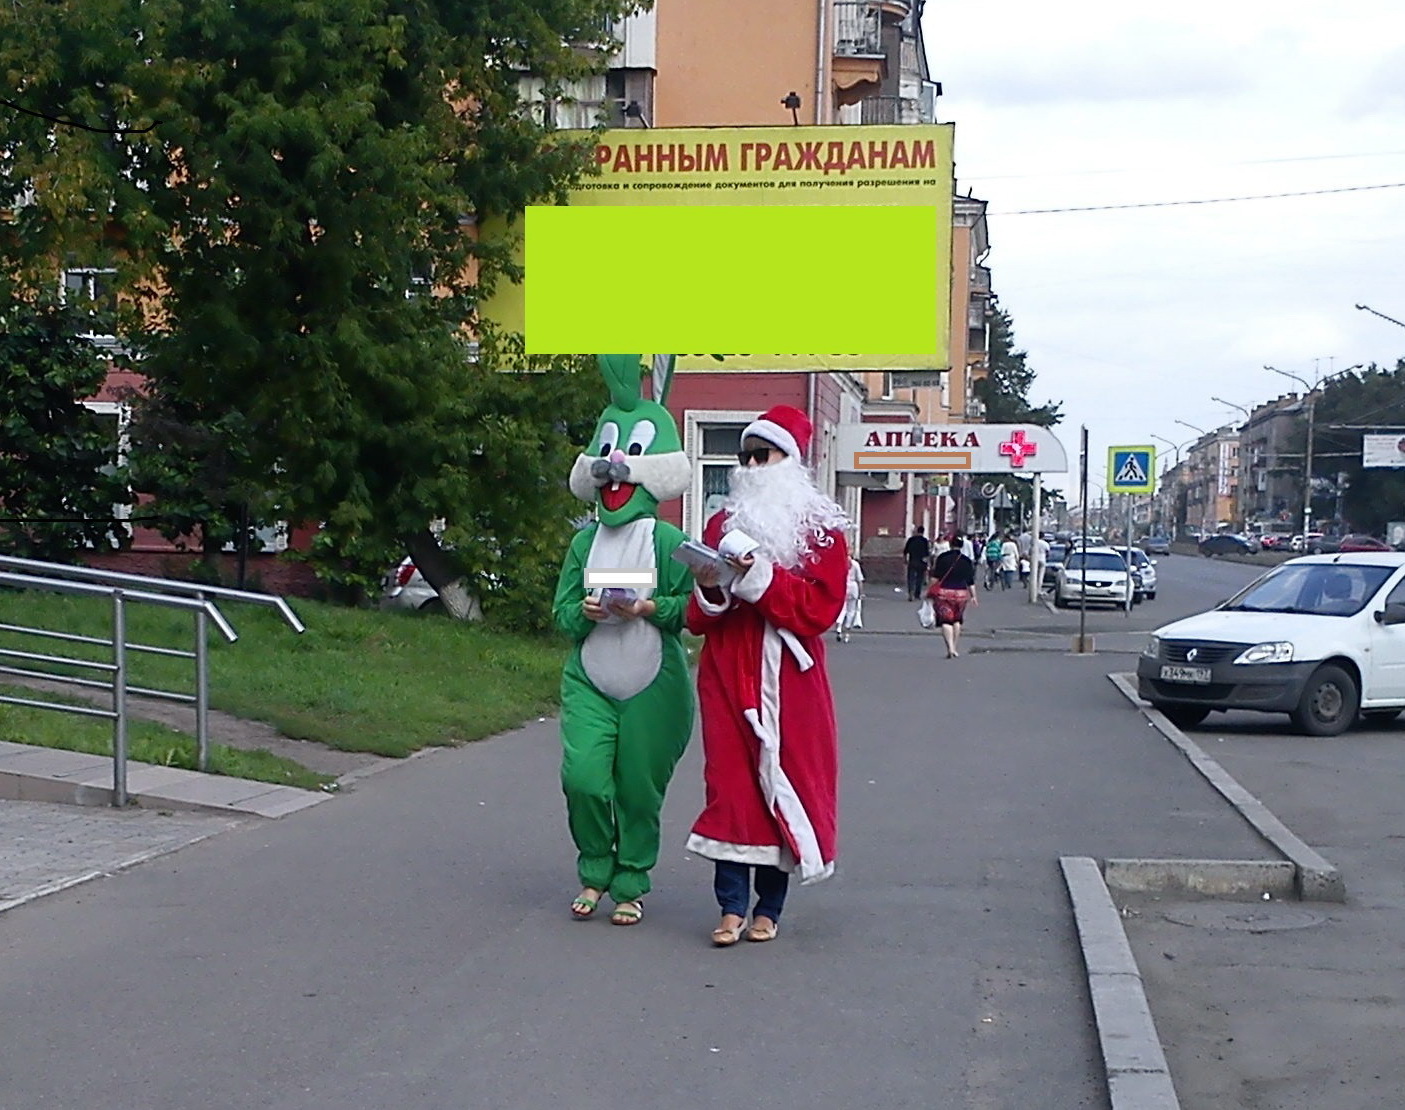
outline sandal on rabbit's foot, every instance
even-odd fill
[[[635,899],[618,903],[613,912],[610,919],[612,924],[620,926],[630,926],[638,924],[642,919],[644,913],[642,899]]]
[[[595,888],[587,887],[572,901],[570,908],[572,915],[578,919],[586,919],[593,915],[597,907],[603,892]]]

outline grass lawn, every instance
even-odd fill
[[[299,636],[271,610],[232,602],[220,607],[241,638],[231,645],[211,627],[209,661],[211,707],[268,723],[289,737],[318,741],[335,748],[399,757],[430,745],[452,745],[488,736],[557,710],[560,673],[568,650],[564,641],[488,630],[477,624],[391,612],[356,610],[301,600],[289,601],[308,630]],[[96,637],[110,637],[112,625],[109,601],[0,589],[0,623],[43,628]],[[134,602],[127,606],[128,642],[189,650],[194,646],[192,615]],[[184,693],[194,692],[194,661],[129,651],[129,684]],[[110,659],[110,649],[57,641],[0,630],[0,648],[74,657]],[[79,720],[63,713],[36,713],[67,734]],[[28,667],[53,672],[56,666]]]

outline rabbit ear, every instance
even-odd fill
[[[662,405],[666,405],[668,393],[671,387],[676,365],[676,355],[668,354],[654,354],[652,361],[652,395],[655,401]]]
[[[642,368],[639,354],[597,354],[597,364],[608,388],[612,404],[624,411],[632,411],[641,399],[641,382]]]

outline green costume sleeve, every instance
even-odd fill
[[[653,596],[657,611],[648,619],[664,632],[677,634],[682,631],[687,603],[694,587],[693,575],[686,565],[671,558],[672,553],[686,537],[682,531],[665,521],[656,521],[654,535],[659,581]]]
[[[577,644],[585,639],[595,624],[583,614],[582,605],[585,596],[584,567],[597,526],[593,524],[576,533],[571,542],[559,576],[553,604],[553,618],[557,628]]]

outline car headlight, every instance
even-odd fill
[[[1153,635],[1148,640],[1142,651],[1143,655],[1150,658],[1156,658],[1160,657],[1161,642],[1160,638]]]
[[[1294,646],[1290,641],[1260,643],[1249,648],[1233,660],[1234,664],[1256,664],[1293,662],[1294,656]]]

